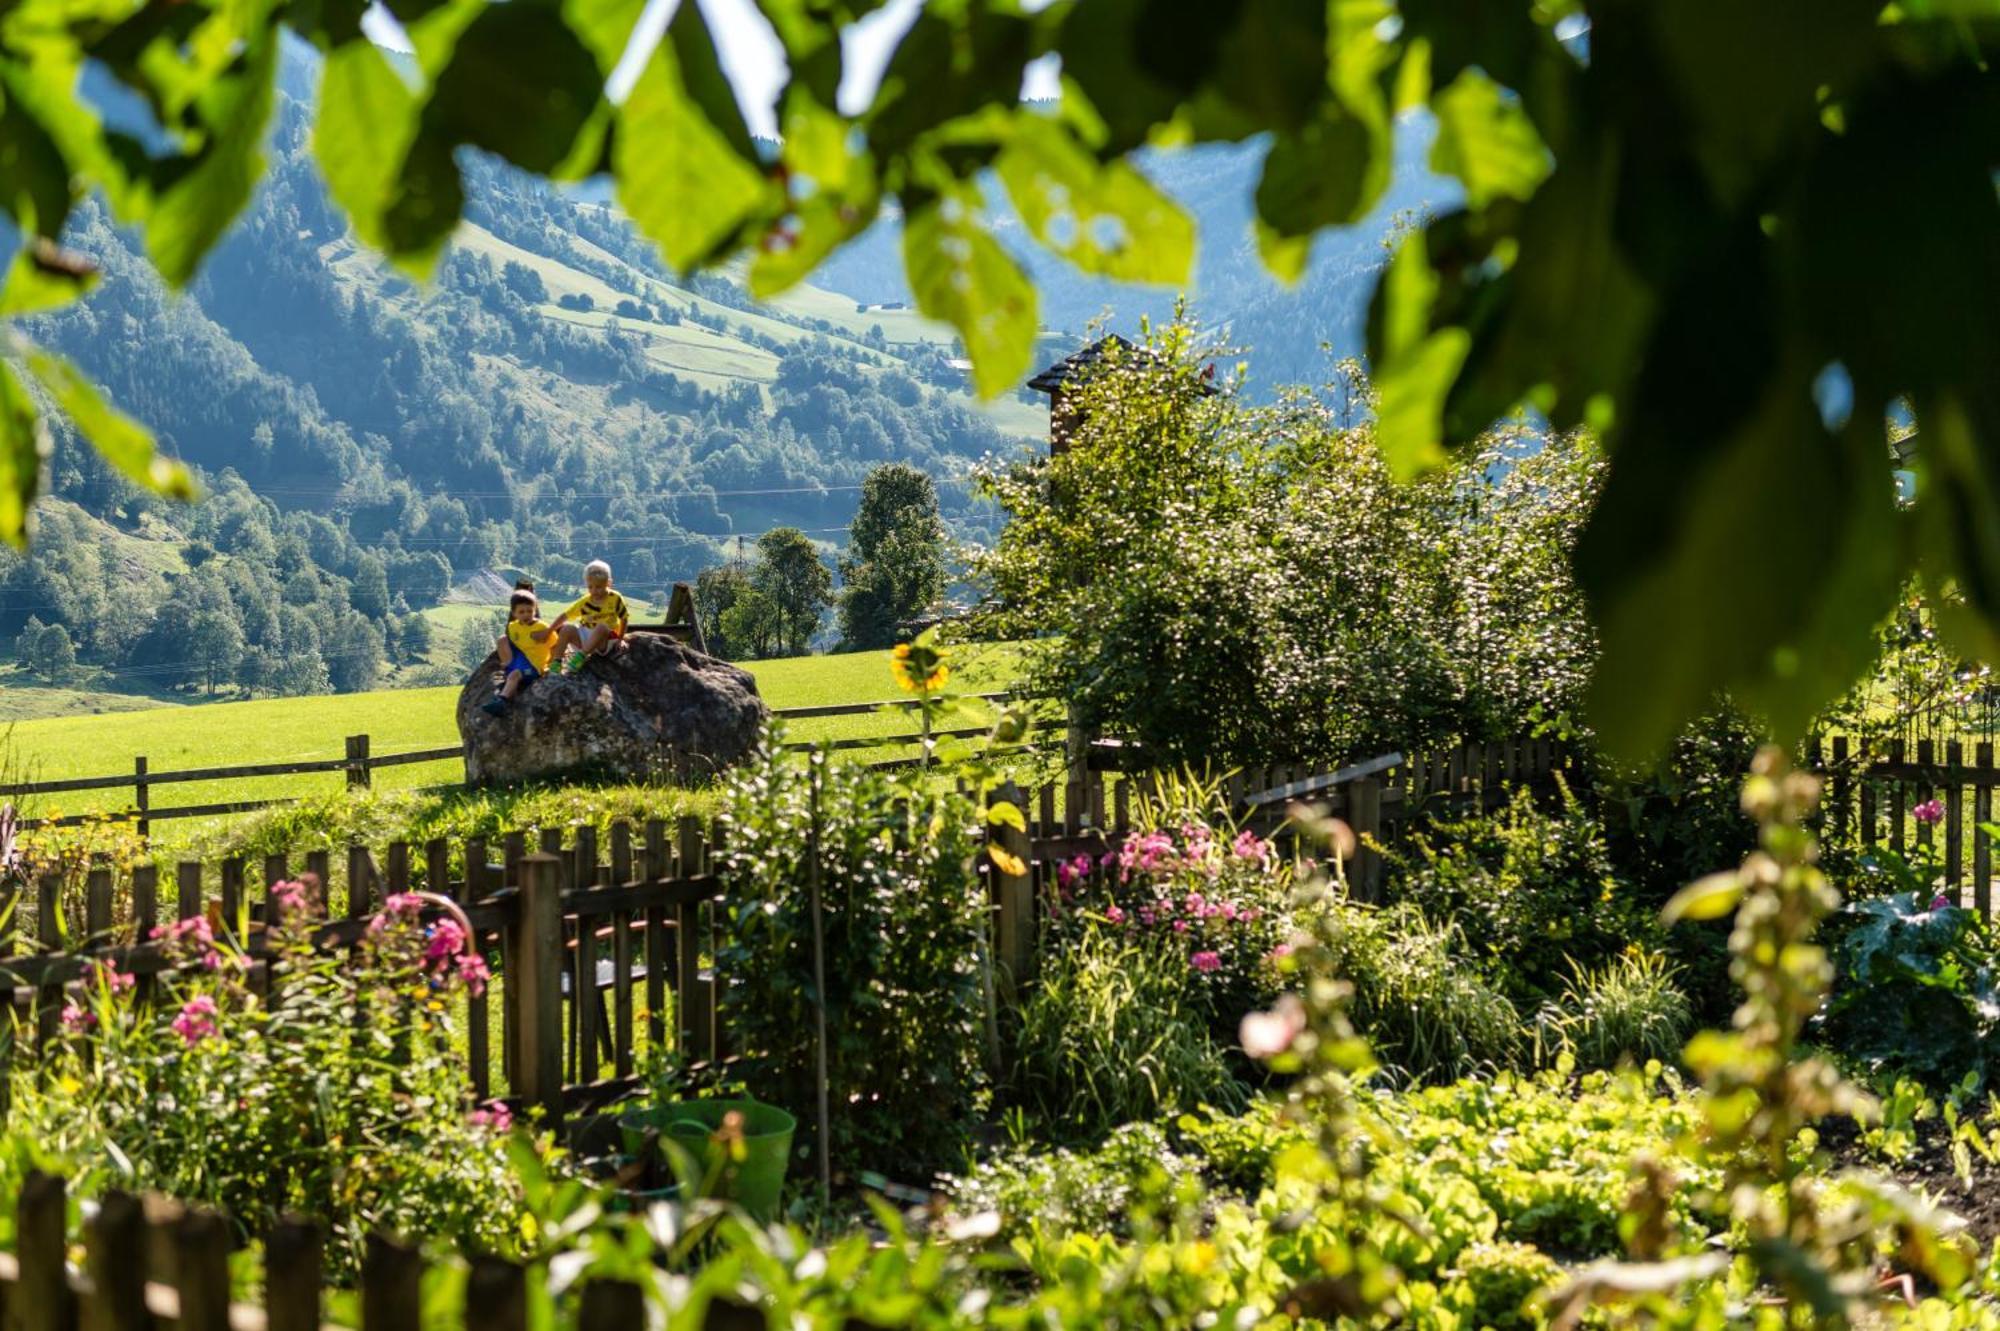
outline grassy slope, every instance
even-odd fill
[[[71,715],[21,722],[0,730],[0,769],[14,780],[50,780],[129,772],[135,755],[145,755],[153,772],[341,757],[346,735],[367,733],[373,754],[385,754],[457,745],[454,687],[160,708],[117,715]],[[896,696],[883,652],[746,663],[770,706],[781,708],[886,700]],[[344,778],[333,773],[169,785],[153,791],[155,807],[289,796],[337,789]],[[905,715],[868,715],[799,721],[790,727],[790,739],[811,740],[903,733],[913,724]],[[1004,647],[964,655],[959,683],[978,692],[1004,687],[1014,656]],[[374,775],[378,788],[403,789],[457,781],[462,771],[456,759],[386,769]],[[127,807],[131,791],[114,789],[24,800],[27,811],[37,814]]]

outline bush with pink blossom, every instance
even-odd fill
[[[148,1188],[221,1207],[250,1235],[285,1210],[316,1216],[329,1227],[328,1261],[341,1274],[355,1270],[365,1233],[380,1228],[506,1253],[519,1244],[523,1200],[506,1152],[512,1115],[499,1103],[473,1107],[464,1065],[453,1049],[452,993],[486,984],[485,962],[454,920],[425,921],[416,896],[392,896],[349,955],[326,953],[313,945],[318,903],[305,885],[283,882],[272,889],[267,958],[252,961],[209,919],[197,917],[154,931],[170,966],[144,1004],[129,973],[101,963],[62,1012],[63,1041],[53,1054],[52,1077],[27,1078],[15,1096],[64,1096],[59,1116],[16,1104],[32,1120],[60,1119],[64,1126],[51,1146],[58,1154],[119,1160],[122,1186]]]
[[[1055,946],[1069,946],[1083,920],[1178,957],[1191,973],[1217,1031],[1232,1032],[1239,1017],[1277,993],[1271,958],[1290,933],[1290,903],[1298,869],[1270,839],[1225,821],[1186,816],[1135,831],[1118,849],[1098,856],[1079,856],[1058,866],[1053,897],[1047,904]]]

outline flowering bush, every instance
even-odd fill
[[[425,927],[417,896],[393,896],[350,956],[325,955],[312,945],[317,903],[305,884],[274,886],[268,978],[198,916],[154,931],[174,968],[162,975],[153,1004],[138,1004],[133,977],[103,963],[62,1017],[67,1036],[48,1085],[66,1098],[75,1150],[113,1152],[130,1164],[124,1183],[220,1206],[250,1233],[284,1210],[314,1214],[330,1227],[329,1261],[343,1275],[356,1269],[365,1233],[379,1228],[507,1253],[520,1241],[521,1202],[502,1137],[512,1123],[503,1105],[465,1112],[470,1088],[452,1051],[447,999],[458,988],[485,984],[485,965],[452,920]]]
[[[1251,831],[1186,815],[1167,826],[1152,826],[1136,832],[1117,850],[1096,858],[1082,855],[1058,866],[1056,899],[1051,906],[1059,947],[1074,941],[1076,924],[1086,917],[1141,944],[1159,946],[1177,955],[1192,973],[1218,1030],[1234,1031],[1237,1017],[1275,993],[1271,961],[1280,954],[1289,929],[1288,902],[1295,876],[1293,865],[1280,859],[1270,841]]]

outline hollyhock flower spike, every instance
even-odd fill
[[[1242,1019],[1239,1029],[1239,1041],[1245,1053],[1253,1058],[1267,1060],[1288,1052],[1305,1026],[1304,1006],[1295,995],[1284,995],[1270,1011],[1249,1013]]]

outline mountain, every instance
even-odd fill
[[[1364,221],[1317,236],[1305,276],[1293,288],[1282,285],[1265,270],[1254,240],[1253,202],[1264,151],[1263,140],[1146,151],[1137,161],[1143,171],[1196,218],[1199,238],[1197,268],[1187,296],[1194,312],[1221,343],[1248,356],[1253,392],[1323,378],[1331,358],[1361,355],[1366,308],[1377,272],[1387,258],[1384,242],[1401,220],[1453,204],[1459,198],[1457,183],[1432,174],[1425,166],[1435,127],[1425,116],[1412,113],[1398,125],[1396,160],[1384,196]],[[1170,318],[1180,292],[1091,278],[1037,246],[1006,203],[1004,191],[990,179],[985,188],[999,239],[1032,274],[1040,296],[1040,319],[1046,325],[1081,333],[1098,320],[1106,330],[1132,335],[1143,318]],[[868,302],[908,301],[900,257],[900,229],[892,216],[834,255],[814,279]]]
[[[909,309],[893,217],[835,257],[816,281],[769,303],[751,302],[736,271],[678,280],[595,187],[556,189],[468,151],[466,220],[432,282],[417,286],[358,245],[322,185],[309,143],[316,55],[289,48],[257,198],[184,293],[170,293],[97,201],[82,205],[66,241],[99,264],[103,281],[86,301],[29,322],[33,336],[70,357],[202,475],[209,497],[190,506],[140,496],[61,426],[36,544],[28,558],[0,552],[0,643],[60,674],[128,687],[299,692],[428,678],[454,665],[433,637],[467,622],[439,610],[453,586],[488,568],[522,569],[559,591],[577,583],[588,558],[609,557],[628,592],[650,599],[777,525],[800,526],[830,553],[841,545],[866,471],[884,461],[908,462],[937,478],[946,519],[960,535],[981,537],[993,520],[962,480],[976,458],[1037,448],[1047,426],[1043,400],[1025,390],[984,405],[969,396],[956,339]],[[1248,231],[1260,150],[1252,143],[1153,154],[1146,165],[1197,216],[1202,236],[1197,313],[1251,359],[1261,385],[1323,374],[1322,340],[1347,353],[1358,347],[1361,310],[1392,214],[1440,196],[1412,131],[1387,200],[1366,224],[1320,238],[1310,277],[1288,292],[1264,275]],[[1030,264],[1044,293],[1042,364],[1068,352],[1099,313],[1123,331],[1171,311],[1175,295],[1089,280],[1034,248],[1003,209],[994,224]]]

